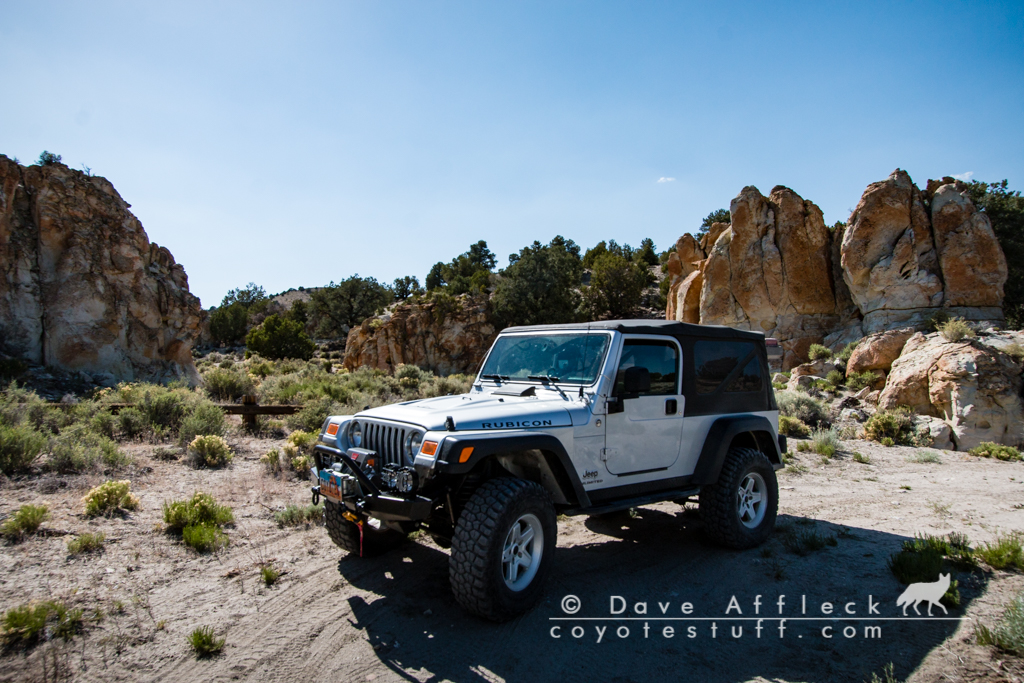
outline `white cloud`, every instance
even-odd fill
[[[969,182],[974,174],[971,172],[967,172],[960,174],[956,174],[951,177],[965,182]]]
[[[674,182],[676,179],[673,177],[661,177],[656,181],[659,183],[665,183]]]

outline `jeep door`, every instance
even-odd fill
[[[636,474],[668,468],[678,460],[683,425],[684,403],[681,387],[682,349],[674,338],[662,336],[625,335],[607,413],[604,457],[609,473],[617,475]],[[644,377],[649,378],[649,384],[644,383]]]

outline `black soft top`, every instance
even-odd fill
[[[598,321],[590,323],[577,323],[507,327],[501,332],[563,331],[608,330],[636,334],[667,335],[677,337],[690,337],[751,340],[763,342],[765,335],[761,332],[747,331],[719,325],[702,325],[673,321],[646,319],[634,319],[630,320],[620,320]]]

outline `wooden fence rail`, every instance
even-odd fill
[[[292,405],[276,404],[260,405],[252,397],[243,397],[243,403],[216,403],[227,415],[241,415],[243,423],[247,428],[255,428],[257,415],[291,415],[303,410],[303,405]],[[131,403],[113,403],[106,406],[113,414],[117,414],[120,410],[136,405]],[[69,407],[73,404],[59,403],[53,404],[60,407]]]

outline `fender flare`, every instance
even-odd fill
[[[590,501],[569,456],[561,442],[555,437],[549,434],[527,432],[515,434],[448,436],[442,444],[436,467],[437,473],[454,474],[467,474],[486,458],[498,454],[517,451],[538,450],[547,456],[553,456],[557,463],[547,463],[552,467],[564,496],[571,502],[575,498],[579,507],[589,507]],[[466,462],[459,462],[460,456],[468,447],[473,449]]]
[[[757,444],[759,449],[763,452],[777,469],[781,464],[781,457],[778,440],[769,420],[762,416],[722,417],[714,422],[708,432],[692,478],[692,483],[699,485],[713,484],[717,480],[730,447],[736,437],[746,433],[750,434]]]

